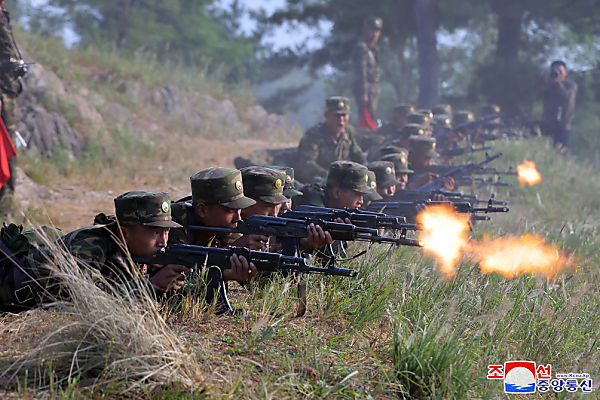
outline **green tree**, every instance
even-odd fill
[[[240,35],[238,21],[243,11],[236,0],[228,11],[217,8],[214,0],[51,0],[51,4],[65,10],[64,15],[81,39],[80,45],[113,46],[122,51],[131,52],[141,51],[155,54],[163,59],[174,58],[185,62],[204,66],[209,65],[213,71],[221,70],[225,76],[235,77],[240,67],[248,77],[253,72],[248,70],[249,65],[255,64],[256,56],[261,50],[260,45],[261,31],[249,36]]]

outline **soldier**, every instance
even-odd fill
[[[376,192],[372,193],[363,193],[363,207],[369,206],[371,202],[375,201],[379,201],[384,198],[378,194],[377,189],[376,175],[373,171],[369,170],[368,173],[368,181],[367,185]]]
[[[393,163],[395,172],[395,178],[398,183],[396,185],[396,193],[406,189],[407,184],[409,179],[409,175],[415,172],[408,167],[408,152],[404,149],[402,149],[402,152],[391,154],[386,155],[381,158],[382,161],[388,161]]]
[[[245,196],[241,172],[234,169],[211,167],[197,173],[190,177],[192,195],[173,204],[173,219],[181,224],[181,228],[173,229],[169,238],[169,245],[176,244],[187,244],[208,247],[224,248],[229,246],[246,247],[252,250],[261,250],[268,238],[260,235],[247,235],[239,239],[230,233],[216,233],[209,231],[196,230],[189,228],[192,226],[224,228],[235,228],[241,219],[241,210],[254,205],[255,201]],[[257,275],[256,267],[244,258],[233,255],[232,260],[232,268],[223,270],[209,266],[205,279],[208,289],[206,295],[206,302],[211,304],[217,297],[219,301],[216,311],[217,315],[233,311],[228,301],[226,283],[234,280],[241,283],[247,282]]]
[[[439,176],[427,171],[427,168],[431,163],[434,158],[438,157],[438,153],[435,150],[437,141],[433,138],[425,136],[412,136],[410,139],[408,162],[410,169],[414,170],[414,174],[409,180],[406,188],[413,190],[433,181]],[[441,182],[445,189],[449,191],[454,190],[455,184],[453,178],[444,178]]]
[[[377,185],[376,189],[379,195],[386,201],[393,197],[396,191],[396,186],[402,183],[395,178],[396,174],[393,162],[387,161],[376,161],[368,165],[369,170],[375,173],[376,177]]]
[[[431,119],[429,115],[416,113],[414,113],[408,116],[408,123],[411,124],[416,124],[420,125],[424,128],[426,137],[427,136],[431,136],[433,131],[433,129],[431,126]]]
[[[351,160],[360,163],[366,163],[366,155],[355,140],[353,128],[348,124],[350,111],[350,102],[348,98],[335,96],[326,100],[325,122],[308,129],[301,140],[298,149],[298,166],[294,169],[303,175],[298,178],[305,182],[312,182],[315,177],[327,177],[327,170],[333,161]]]
[[[147,265],[130,264],[122,257],[129,256],[136,258],[153,258],[158,251],[166,247],[170,229],[182,226],[171,220],[171,199],[166,193],[147,191],[133,191],[121,195],[114,200],[115,204],[116,217],[108,217],[103,214],[98,215],[94,221],[95,225],[79,229],[65,235],[55,242],[54,246],[46,246],[33,250],[24,258],[20,267],[12,266],[13,271],[9,273],[4,264],[3,271],[8,278],[4,281],[1,295],[3,304],[18,308],[32,308],[41,304],[49,293],[53,297],[60,295],[59,279],[61,275],[60,264],[64,258],[53,253],[57,248],[64,249],[72,255],[81,269],[92,276],[103,275],[108,281],[118,285],[123,283],[126,288],[135,289],[137,285],[135,278],[141,275],[146,278],[146,291],[159,294],[171,293],[182,288],[185,282],[185,273],[191,273],[192,269],[178,265],[172,265],[149,269]],[[112,291],[100,280],[98,285],[108,291]],[[132,265],[138,269],[132,270]]]
[[[433,116],[442,114],[448,116],[451,120],[452,118],[452,109],[451,105],[447,104],[438,104],[432,108],[432,113],[435,115]]]
[[[357,163],[345,161],[336,161],[331,164],[325,186],[314,184],[305,186],[302,190],[303,196],[298,198],[298,204],[307,204],[321,207],[359,209],[364,203],[363,194],[377,194],[377,192],[369,186],[368,169],[364,166]]]
[[[384,142],[379,148],[372,150],[369,154],[369,160],[374,161],[381,159],[382,156],[388,154],[401,152],[399,149],[403,150],[409,147],[409,138],[412,136],[416,136],[425,135],[425,130],[422,125],[410,123],[404,127],[395,139]]]
[[[414,106],[407,104],[399,104],[394,107],[393,114],[393,122],[389,122],[384,124],[378,131],[379,136],[383,139],[383,141],[396,138],[400,135],[401,129],[409,123],[407,119],[410,114],[414,113]]]
[[[461,110],[456,112],[453,119],[453,126],[455,127],[457,126],[465,123],[474,121],[474,115],[471,111],[465,110]]]
[[[15,133],[17,129],[17,121],[16,117],[17,107],[17,98],[23,90],[21,80],[16,76],[14,70],[0,71],[0,85],[1,117],[14,144],[15,141]],[[20,57],[13,37],[10,16],[4,7],[4,0],[0,0],[0,62],[5,63],[16,62]],[[15,184],[16,164],[17,158],[13,157],[8,161],[10,174],[10,178],[0,190],[0,199],[6,193],[13,193],[15,189]]]
[[[280,208],[278,215],[281,215],[292,208],[292,198],[296,196],[301,196],[303,193],[296,189],[296,183],[294,177],[294,168],[290,167],[285,167],[279,166],[269,165],[265,167],[272,169],[284,171],[286,174],[283,191],[283,195],[288,199],[287,203],[283,203]]]
[[[354,93],[356,101],[360,111],[366,106],[374,120],[378,118],[378,104],[380,92],[379,82],[380,76],[378,61],[378,55],[379,51],[376,44],[381,35],[382,25],[382,18],[370,17],[364,20],[363,25],[363,33],[364,37],[355,45],[352,55],[352,60],[355,74],[354,81]]]
[[[246,195],[257,203],[242,210],[241,217],[245,220],[254,215],[273,216],[278,216],[282,205],[287,204],[288,199],[284,194],[284,185],[287,175],[284,170],[276,170],[263,167],[254,166],[245,168],[241,171]],[[308,236],[300,240],[300,251],[311,251],[333,242],[329,233],[324,231],[319,225],[310,224],[307,228]],[[269,241],[269,237],[258,235],[245,235],[240,240],[247,236],[257,236],[264,245]],[[277,251],[281,250],[281,245],[274,243],[269,247],[269,251]]]

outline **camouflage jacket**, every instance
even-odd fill
[[[190,225],[202,226],[203,224],[194,217],[193,210],[191,204],[191,196],[172,203],[171,209],[172,215],[172,220],[182,225],[182,228],[175,228],[170,230],[168,245],[179,244],[187,244],[206,247],[213,247],[222,248],[229,244],[229,240],[224,240],[216,236],[212,236],[208,241],[200,241],[196,231],[186,229]]]
[[[117,284],[123,284],[129,290],[135,290],[139,287],[137,275],[141,272],[145,277],[146,290],[153,294],[152,286],[147,278],[151,275],[146,265],[140,265],[140,271],[132,271],[130,263],[120,258],[110,259],[114,257],[123,257],[122,249],[124,245],[118,238],[116,222],[107,224],[85,227],[69,233],[54,242],[55,245],[67,250],[73,256],[81,270],[90,275],[93,279],[103,277]],[[61,267],[55,263],[59,263],[65,258],[52,253],[52,247],[45,246],[38,249],[30,251],[24,261],[26,270],[31,277],[41,282],[49,281],[53,270]],[[105,290],[102,279],[98,279],[98,286]],[[50,290],[51,294],[57,295],[58,291]],[[47,284],[49,288],[56,285]]]
[[[292,198],[293,204],[293,209],[301,205],[307,205],[319,207],[326,207],[327,202],[328,204],[326,193],[324,189],[321,185],[317,184],[311,184],[303,186],[300,190],[303,194],[302,196],[296,196]]]
[[[306,131],[300,142],[298,149],[298,164],[296,169],[299,181],[310,182],[317,176],[323,177],[327,176],[328,170],[332,162],[336,161],[347,160],[364,164],[366,161],[366,155],[358,144],[354,136],[354,130],[351,126],[347,126],[344,133],[337,140],[333,138],[326,123],[320,123]]]
[[[0,62],[9,62],[12,60],[16,60],[17,56],[13,47],[12,34],[11,35],[12,29],[10,22],[10,17],[8,12],[3,9],[0,13]],[[11,73],[2,73],[0,76],[0,90],[4,93],[9,95],[16,96],[20,93],[20,84]]]
[[[380,74],[378,64],[378,47],[371,48],[363,38],[354,47],[352,55],[352,61],[354,68],[355,77],[354,84],[354,91],[356,96],[360,97],[367,93],[372,93],[374,88],[377,87],[380,79]]]

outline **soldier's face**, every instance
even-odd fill
[[[431,161],[431,158],[425,155],[418,153],[409,153],[408,159],[409,163],[409,167],[412,169],[416,168],[417,169],[421,169],[425,168],[430,165]]]
[[[288,200],[286,203],[281,204],[278,215],[279,216],[283,215],[284,213],[292,209],[292,198],[287,196]]]
[[[366,29],[365,31],[364,29],[364,34],[368,42],[375,44],[379,39],[381,35],[381,30],[377,29]]]
[[[241,210],[227,207],[220,204],[213,204],[209,205],[203,204],[198,204],[196,207],[196,213],[202,223],[208,227],[233,228],[237,227],[237,223],[241,220]],[[227,237],[232,234],[220,234],[218,236]]]
[[[407,125],[407,118],[403,116],[395,116],[393,120],[394,125],[399,129],[400,129]]]
[[[242,210],[242,219],[246,220],[253,215],[272,216],[278,216],[281,204],[274,204],[268,203],[262,200],[257,198],[253,198],[256,202],[256,204],[246,208]]]
[[[396,185],[396,191],[403,190],[405,189],[408,182],[408,174],[404,173],[400,174],[396,174],[396,180],[400,182],[400,183]]]
[[[396,186],[394,185],[386,187],[379,186],[377,187],[377,191],[379,194],[380,195],[384,197],[392,196],[395,194],[396,190]]]
[[[361,208],[364,203],[362,193],[356,191],[351,189],[343,189],[335,187],[331,193],[331,208],[342,208],[356,209]]]
[[[349,114],[338,114],[330,112],[325,112],[325,116],[327,123],[329,129],[333,134],[338,135],[343,133],[349,121]]]
[[[126,245],[132,257],[149,258],[154,257],[159,250],[166,247],[168,240],[169,228],[154,227],[138,224],[120,228]]]

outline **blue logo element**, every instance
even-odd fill
[[[505,383],[505,393],[534,393],[536,389],[536,384],[534,383],[528,384],[530,385],[521,386],[514,384]]]

